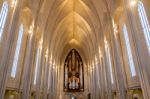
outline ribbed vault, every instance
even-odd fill
[[[65,56],[72,48],[75,48],[81,55],[85,61],[91,60],[91,58],[95,57],[99,44],[98,40],[100,36],[101,28],[100,16],[96,9],[100,8],[95,4],[100,3],[98,4],[103,5],[102,2],[101,0],[100,1],[96,0],[90,1],[92,0],[45,0],[42,5],[40,12],[41,16],[39,27],[43,27],[44,37],[45,42],[49,42],[46,44],[49,46],[50,54],[55,57],[56,61],[62,62]],[[105,8],[102,6],[101,5],[101,10]],[[104,12],[101,12],[101,17],[103,13]],[[44,24],[41,24],[41,20],[42,22]]]

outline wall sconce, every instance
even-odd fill
[[[95,66],[94,61],[92,64],[92,68],[94,71]]]
[[[102,58],[102,55],[101,48],[99,48],[99,58]]]
[[[32,37],[34,29],[34,21],[33,21],[29,28],[29,32],[28,30],[29,35],[31,35],[31,37]]]
[[[105,48],[108,48],[108,43],[106,39],[107,38],[104,38]]]
[[[98,64],[98,60],[96,56],[95,57],[95,64]]]
[[[118,25],[114,22],[114,18],[112,21],[114,33],[115,37],[117,37],[118,31]]]
[[[39,48],[42,49],[43,39],[41,37],[41,40],[39,42]]]
[[[46,50],[45,57],[48,58],[48,47]]]
[[[52,63],[52,68],[55,69],[56,63],[55,65],[55,60],[53,64]]]

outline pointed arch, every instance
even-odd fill
[[[68,55],[65,61],[64,68],[64,91],[67,92],[80,92],[84,91],[84,77],[83,72],[84,74],[83,69],[83,62],[78,52],[74,49],[72,49]]]

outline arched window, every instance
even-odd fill
[[[17,41],[15,53],[13,63],[11,75],[11,77],[14,77],[15,79],[17,68],[19,57],[19,55],[21,47],[23,34],[24,32],[23,25],[21,24],[19,29],[18,40]]]
[[[134,64],[133,59],[131,48],[131,47],[130,43],[127,29],[126,25],[124,25],[123,28],[124,39],[125,41],[126,47],[128,58],[129,63],[130,67],[131,73],[132,76],[136,76],[136,72]]]
[[[8,12],[8,3],[9,2],[5,1],[2,6],[2,8],[0,14],[0,42],[2,37],[2,36],[5,24]]]
[[[140,21],[144,32],[145,37],[149,51],[150,54],[150,28],[149,24],[145,10],[143,3],[140,1],[138,3],[138,13],[140,17]]]

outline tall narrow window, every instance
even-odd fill
[[[13,63],[11,75],[11,77],[14,77],[15,79],[17,68],[19,57],[19,55],[21,47],[23,34],[24,30],[23,29],[23,25],[21,24],[19,29],[18,40],[17,41],[15,53]]]
[[[140,17],[141,24],[144,32],[145,37],[149,51],[150,54],[150,28],[149,24],[145,10],[143,3],[140,1],[138,3],[138,13]]]
[[[109,64],[107,65],[109,65],[109,69],[111,78],[111,83],[113,84],[114,83],[113,72],[112,66],[111,59],[110,51],[108,46],[106,42],[106,46],[105,44],[106,47],[105,50],[106,48],[107,60]]]
[[[134,65],[132,53],[130,44],[129,39],[128,32],[125,24],[123,27],[124,41],[125,39],[126,48],[128,56],[129,65],[130,65],[131,74],[132,76],[136,76],[135,66]]]
[[[8,12],[8,2],[5,1],[2,6],[2,8],[0,14],[0,42],[2,37],[2,36],[5,24]]]
[[[34,81],[34,86],[36,84],[37,80],[37,76],[39,68],[40,59],[41,55],[41,51],[39,47],[37,51],[36,61],[35,68]]]

